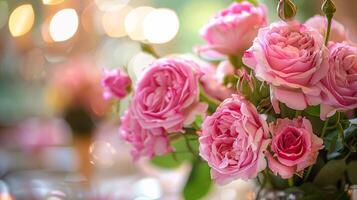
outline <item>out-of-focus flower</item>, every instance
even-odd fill
[[[88,112],[98,116],[103,116],[109,108],[109,103],[103,97],[103,89],[100,84],[101,78],[101,73],[100,69],[87,59],[81,59],[77,60],[71,60],[65,63],[55,67],[51,74],[46,93],[46,97],[49,104],[55,110],[62,112],[71,107],[84,107]]]
[[[66,123],[59,119],[46,119],[32,118],[19,123],[15,129],[16,138],[20,147],[26,150],[37,150],[48,146],[65,145],[69,145],[71,141],[71,137],[70,130]]]
[[[267,151],[266,155],[268,159],[269,168],[277,175],[278,174],[285,179],[292,177],[294,173],[299,172],[305,169],[305,168],[314,164],[318,155],[318,151],[323,148],[323,140],[315,135],[312,130],[312,126],[309,120],[300,117],[292,120],[288,119],[278,119],[276,123],[270,124],[270,128],[273,135],[271,146],[272,154]]]
[[[285,103],[289,107],[296,110],[303,110],[309,105],[318,105],[321,101],[321,91],[317,85],[322,78],[326,76],[328,69],[328,50],[324,45],[323,37],[316,30],[294,21],[290,22],[281,22],[273,23],[268,27],[260,29],[258,36],[254,42],[252,47],[244,54],[243,61],[247,66],[253,69],[257,78],[268,83],[271,89],[271,96],[273,105],[276,112],[280,112],[278,101]]]
[[[103,96],[105,99],[109,99],[113,97],[119,99],[119,100],[123,98],[127,95],[129,90],[130,90],[131,82],[130,78],[124,72],[119,69],[115,69],[110,71],[105,71],[104,77],[102,80],[102,85],[105,89]]]
[[[233,65],[228,61],[222,61],[217,67],[215,75],[216,79],[221,83],[224,83],[224,79],[228,76],[236,75],[235,74],[235,69]]]
[[[140,76],[130,105],[130,111],[144,129],[149,129],[161,127],[170,132],[174,132],[181,131],[185,125],[190,125],[195,119],[196,115],[204,115],[207,108],[207,104],[199,102],[199,89],[198,85],[199,79],[202,75],[196,63],[187,60],[176,58],[166,58],[157,60],[148,67]]]
[[[142,156],[146,156],[151,158],[156,155],[162,155],[170,152],[171,150],[168,138],[165,131],[162,127],[151,128],[147,129],[142,127],[137,119],[136,119],[130,111],[126,112],[121,121],[120,134],[123,139],[132,144],[132,148],[131,153],[134,159],[134,160],[138,160]]]
[[[232,89],[227,88],[224,84],[224,79],[225,75],[231,75],[226,73],[231,73],[229,68],[228,70],[229,66],[230,65],[222,64],[216,70],[216,67],[208,63],[202,61],[198,63],[202,72],[203,72],[203,76],[200,78],[200,82],[205,93],[211,97],[221,101],[231,96],[234,92]],[[233,75],[234,73],[234,69],[232,73]]]
[[[245,50],[251,46],[253,40],[256,36],[259,28],[265,26],[267,22],[266,9],[264,5],[255,6],[246,0],[240,3],[235,2],[226,9],[222,10],[203,27],[200,32],[202,36],[207,42],[209,44],[197,48],[197,52],[208,57],[222,57],[222,55],[238,55],[243,54]]]
[[[333,19],[332,19],[330,36],[329,39],[331,41],[337,42],[341,42],[347,40],[347,31],[343,25],[339,22]],[[309,26],[315,29],[324,37],[325,35],[326,30],[327,26],[327,21],[326,17],[319,15],[315,15],[306,21],[304,25]]]
[[[357,89],[357,46],[354,44],[350,44],[346,43],[338,43],[332,44],[331,42],[329,46],[330,54],[329,61],[330,67],[327,76],[323,78],[321,82],[322,96],[323,101],[321,107],[321,118],[324,119],[331,116],[338,110],[348,110],[357,108],[357,99],[356,95]]]
[[[219,106],[214,114],[206,118],[202,126],[202,133],[199,138],[200,147],[199,148],[201,157],[206,160],[211,168],[211,176],[217,184],[224,184],[236,179],[240,179],[247,180],[256,177],[258,173],[266,168],[266,162],[264,153],[270,141],[268,127],[263,117],[258,114],[256,108],[248,101],[242,97],[234,94],[232,98],[228,98]]]

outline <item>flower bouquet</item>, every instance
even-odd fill
[[[278,13],[281,21],[268,24],[265,6],[252,0],[234,2],[227,8],[221,11],[201,29],[201,34],[208,44],[195,47],[195,52],[198,56],[177,55],[164,58],[158,58],[143,71],[134,85],[124,71],[109,72],[104,78],[103,84],[106,89],[105,97],[121,99],[133,90],[129,107],[121,119],[120,136],[132,145],[132,155],[135,161],[143,157],[152,158],[152,163],[164,167],[171,168],[179,165],[183,162],[190,162],[193,166],[182,193],[186,199],[199,199],[208,192],[212,181],[216,184],[226,184],[237,179],[248,180],[254,179],[260,187],[255,196],[258,199],[268,199],[266,191],[284,191],[285,199],[350,199],[349,190],[353,184],[357,183],[356,159],[357,123],[354,110],[357,106],[357,46],[348,40],[347,31],[340,23],[332,19],[336,8],[331,0],[325,0],[322,9],[325,16],[316,16],[303,23],[293,19],[297,9],[292,0],[279,0]],[[143,50],[156,55],[148,44],[143,44]]]

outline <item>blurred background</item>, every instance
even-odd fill
[[[180,191],[187,178],[190,165],[186,163],[174,170],[162,170],[152,165],[146,160],[134,163],[129,153],[131,149],[118,137],[119,116],[125,109],[130,97],[121,102],[119,107],[102,98],[101,76],[103,69],[124,68],[134,81],[143,68],[156,58],[142,50],[142,44],[149,44],[161,56],[172,54],[191,53],[194,46],[204,43],[199,34],[199,29],[219,10],[228,6],[233,0],[0,0],[0,200],[27,199],[99,199],[103,200],[116,199],[181,199]],[[253,199],[254,183],[237,181],[226,186],[212,188],[206,199]],[[336,19],[348,28],[350,37],[353,41],[357,41],[357,2],[353,0],[335,0],[337,7]],[[295,0],[298,7],[298,19],[303,21],[316,14],[320,14],[321,0],[307,1]],[[278,0],[262,0],[269,8],[270,22],[278,19],[275,9]]]

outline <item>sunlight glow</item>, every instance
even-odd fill
[[[145,38],[151,43],[155,43],[160,44],[165,43],[171,40],[175,37],[178,32],[179,28],[179,20],[176,13],[172,10],[168,9],[156,9],[148,14],[145,18],[143,22],[143,26],[144,34]]]
[[[18,37],[23,35],[30,31],[33,26],[35,18],[34,11],[32,5],[28,4],[24,4],[16,8],[11,14],[9,20],[9,28],[10,32],[13,37]]]
[[[71,38],[76,32],[77,31],[79,22],[77,12],[73,9],[64,9],[59,11],[58,11],[53,17],[50,23],[49,30],[51,36],[54,41],[59,42],[67,40]]]
[[[141,6],[143,7],[138,7],[134,9],[126,16],[125,21],[125,30],[129,36],[132,40],[138,40],[138,41],[147,39],[144,37],[143,22],[146,16],[151,12],[155,10],[154,8],[145,6]]]

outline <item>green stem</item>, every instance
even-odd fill
[[[296,110],[295,114],[295,118],[298,118],[296,117],[301,116],[302,112],[301,110]]]
[[[327,20],[327,27],[325,35],[325,46],[327,46],[329,39],[331,28],[332,16],[334,15],[328,15],[330,16],[326,16]]]
[[[239,69],[242,68],[242,56],[238,55],[232,55],[228,56],[228,59],[231,64],[232,64],[235,69]]]
[[[307,181],[310,174],[312,170],[313,166],[310,166],[308,169],[306,174],[304,178],[304,182],[306,182]]]
[[[156,58],[160,58],[160,55],[157,53],[153,47],[154,46],[148,45],[150,44],[141,43],[141,47],[142,51],[143,51],[150,54]]]
[[[326,132],[327,127],[329,122],[329,118],[327,118],[324,123],[324,124],[321,135],[320,134],[320,138],[323,138]]]
[[[120,113],[120,102],[116,102],[116,114],[119,115]]]
[[[289,187],[295,186],[294,185],[294,181],[293,177],[292,177],[288,179],[288,183]]]
[[[255,199],[258,200],[260,199],[260,196],[261,192],[265,187],[269,180],[269,176],[266,170],[266,168],[263,172],[264,179],[261,185],[260,186]]]
[[[186,145],[188,149],[191,153],[192,155],[198,159],[199,159],[199,157],[191,145],[189,138],[186,136],[186,133],[184,133],[183,136],[185,140]]]
[[[327,46],[329,39],[331,28],[331,24],[333,16],[336,11],[336,7],[333,1],[334,0],[324,0],[323,4],[322,5],[321,9],[325,15],[327,20],[327,26],[325,34],[325,46]]]
[[[340,122],[341,116],[341,114],[338,110],[336,114],[337,116],[336,124],[337,126]]]

